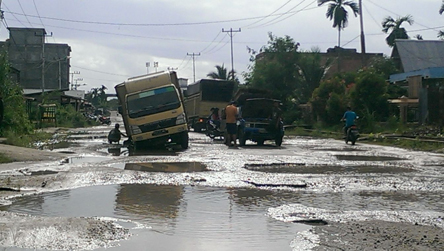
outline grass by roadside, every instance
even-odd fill
[[[3,163],[8,163],[13,162],[11,161],[13,160],[1,153],[0,154],[0,164]]]
[[[398,147],[411,150],[435,152],[444,153],[444,137],[438,134],[418,135],[412,134],[411,130],[395,134],[390,132],[373,134],[374,133],[367,134],[361,133],[358,142],[372,144]],[[285,132],[286,135],[299,136],[305,136],[325,138],[331,138],[339,140],[343,140],[343,135],[340,128],[336,130],[328,129],[308,129],[300,127],[294,127],[296,128],[287,129]]]

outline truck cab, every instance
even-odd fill
[[[142,148],[171,143],[176,143],[181,145],[184,149],[188,148],[188,131],[187,118],[185,112],[182,95],[175,72],[160,72],[131,78],[124,82],[115,86],[120,105],[119,112],[122,116],[126,131],[131,145],[137,148]]]
[[[277,121],[273,119],[273,109],[275,103],[280,103],[280,101],[275,99],[261,98],[252,98],[250,99],[246,99],[244,103],[240,107],[240,123],[238,127],[238,133],[239,145],[244,146],[247,140],[255,142],[259,145],[263,145],[266,140],[273,140],[277,146],[281,146],[283,140],[284,132],[283,122],[279,117]]]

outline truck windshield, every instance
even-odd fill
[[[180,101],[177,93],[175,88],[171,86],[167,87],[164,87],[152,90],[146,91],[131,95],[127,96],[127,104],[129,116],[131,118],[136,118],[169,110],[179,108],[180,106]]]

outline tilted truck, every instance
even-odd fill
[[[123,119],[125,129],[131,145],[136,148],[142,148],[150,146],[164,145],[168,143],[177,143],[184,149],[188,148],[189,140],[187,119],[183,102],[183,97],[175,71],[167,71],[130,78],[126,81],[115,86],[116,93],[120,104],[119,111]]]
[[[194,131],[199,132],[206,127],[206,123],[211,113],[211,108],[219,108],[219,112],[226,107],[232,98],[236,85],[233,81],[210,79],[201,79],[192,84],[188,85],[187,89],[184,93],[184,97],[185,107],[190,127],[194,129]]]

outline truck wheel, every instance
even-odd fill
[[[184,134],[183,132],[180,138],[180,144],[183,149],[187,149],[189,145],[189,139],[188,132],[184,132]]]
[[[275,138],[275,143],[277,146],[281,146],[283,141],[283,136],[277,136],[276,140]]]
[[[244,131],[243,130],[239,130],[238,136],[239,140],[239,145],[241,146],[245,146],[246,142],[246,136]]]

